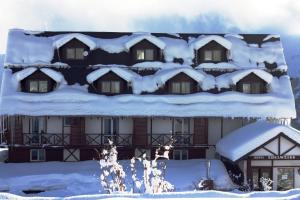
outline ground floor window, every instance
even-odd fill
[[[293,189],[294,187],[294,168],[277,168],[277,190],[286,190]]]
[[[260,180],[262,177],[272,179],[272,168],[270,167],[253,167],[252,170],[252,177],[253,189],[256,190],[263,190],[262,185],[260,181]]]
[[[31,149],[30,152],[30,161],[45,161],[45,149]]]
[[[187,160],[188,158],[188,150],[174,150],[173,153],[173,159],[176,160]]]

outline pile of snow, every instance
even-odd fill
[[[281,133],[300,144],[300,132],[290,126],[286,125],[282,125],[269,122],[261,120],[245,126],[241,128],[234,131],[220,140],[216,145],[216,151],[221,155],[233,161],[235,161],[239,159],[248,153],[275,137]]]
[[[56,49],[62,46],[72,39],[76,38],[88,46],[92,50],[99,48],[109,53],[115,53],[128,52],[131,47],[144,39],[147,40],[163,50],[164,57],[167,62],[172,62],[175,58],[184,60],[184,64],[193,64],[194,55],[194,49],[198,49],[212,41],[216,42],[230,50],[229,58],[237,68],[260,68],[265,67],[263,62],[275,63],[279,66],[285,66],[278,69],[286,72],[286,65],[282,46],[280,41],[269,42],[266,40],[259,48],[258,44],[247,44],[244,40],[242,36],[234,34],[227,34],[223,37],[218,35],[202,35],[196,38],[192,37],[187,41],[180,38],[166,37],[157,37],[149,33],[134,33],[115,38],[105,39],[107,38],[98,38],[79,33],[60,34],[49,37],[38,36],[22,30],[16,29],[11,29],[8,36],[7,55],[5,61],[5,66],[12,67],[48,66],[57,67],[68,67],[63,63],[51,63]],[[232,66],[227,66],[231,68]]]
[[[206,69],[204,70],[211,69],[215,70],[224,69],[229,70],[238,69],[238,66],[233,63],[227,62],[222,62],[218,63],[204,63],[200,64],[194,68],[197,69]]]
[[[164,69],[179,68],[183,68],[187,67],[192,68],[190,67],[192,66],[183,64],[175,63],[165,63],[157,61],[151,61],[153,62],[147,61],[145,62],[143,62],[137,63],[131,66],[124,66],[126,67],[134,69],[143,70],[147,69],[150,70]]]
[[[5,162],[3,161],[7,160],[8,156],[8,148],[6,147],[0,147],[0,162]],[[1,188],[0,190],[1,192]]]
[[[265,41],[266,41],[273,38],[280,38],[280,35],[276,34],[271,34],[267,36],[262,40]]]
[[[57,197],[76,195],[83,195],[105,193],[101,187],[99,178],[100,174],[100,167],[97,161],[85,161],[83,162],[75,162],[71,163],[65,162],[24,163],[17,164],[13,163],[0,163],[0,188],[7,188],[11,194],[23,195],[23,190],[44,190],[46,191],[37,195],[42,196],[59,196]],[[194,183],[206,178],[206,160],[195,159],[182,161],[172,160],[166,161],[167,168],[166,171],[166,179],[175,186],[175,191],[194,191]],[[211,160],[211,168],[210,177],[214,182],[216,189],[231,190],[235,188],[223,164],[220,160]],[[130,166],[130,160],[124,160],[119,162],[123,167],[127,175],[125,180],[126,188],[132,188],[132,182],[130,168],[125,166]],[[143,164],[137,166],[137,174],[139,175],[143,174]]]
[[[271,83],[273,79],[273,75],[263,70],[257,69],[246,69],[244,70],[240,70],[229,73],[226,73],[216,77],[216,84],[218,88],[218,89],[225,88],[230,88],[231,85],[236,85],[237,81],[238,82],[245,77],[250,74],[253,73],[269,84]]]

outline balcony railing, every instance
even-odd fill
[[[23,143],[26,145],[51,145],[55,146],[78,145],[89,145],[100,146],[108,144],[108,140],[113,141],[116,146],[134,146],[140,144],[151,146],[165,145],[169,144],[173,141],[173,145],[178,146],[193,146],[193,134],[172,134],[168,133],[154,134],[147,134],[143,135],[139,134],[137,135],[120,133],[115,135],[108,134],[90,134],[88,133],[80,135],[70,134],[48,133],[41,134],[25,133],[23,135]]]

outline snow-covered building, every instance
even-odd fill
[[[300,166],[299,133],[289,127],[290,120],[296,117],[295,104],[282,47],[279,36],[260,34],[186,34],[147,33],[91,32],[35,32],[15,29],[9,31],[1,89],[1,112],[3,128],[9,148],[9,162],[50,161],[76,161],[97,158],[98,154],[95,150],[100,148],[111,139],[118,147],[120,157],[125,159],[146,152],[150,157],[158,145],[168,144],[175,139],[174,148],[171,153],[173,159],[218,158],[239,164],[247,179],[255,179],[266,174],[264,170],[267,166],[271,176],[276,176],[280,170],[285,175],[286,169],[293,168],[293,173],[288,170],[287,180],[293,177],[292,187],[299,187],[300,183],[295,181]],[[276,152],[281,155],[268,157],[271,150],[260,151],[258,162],[255,150],[265,149],[268,141],[280,136],[294,144],[290,147]],[[260,142],[256,142],[256,136],[267,134]],[[270,126],[255,121],[265,120]],[[273,165],[261,162],[264,158]],[[282,145],[290,143],[283,141]]]

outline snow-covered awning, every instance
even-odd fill
[[[232,44],[231,43],[230,41],[223,37],[216,35],[212,35],[204,36],[206,35],[201,35],[191,43],[191,44],[195,50],[197,50],[209,43],[209,42],[214,41],[216,42],[227,49],[231,49]]]
[[[243,157],[280,134],[283,134],[292,140],[300,144],[300,131],[297,130],[290,126],[286,125],[277,124],[262,120],[252,123],[234,131],[223,138],[216,144],[216,150],[220,155],[229,159],[233,161],[237,161]]]
[[[143,34],[135,33],[137,34],[132,34],[131,38],[125,44],[125,46],[127,49],[128,50],[133,46],[143,40],[146,40],[153,44],[161,49],[164,49],[166,45],[164,42],[157,37],[154,36],[148,33],[141,33]]]
[[[116,74],[128,82],[130,82],[135,78],[141,77],[138,74],[130,70],[124,68],[118,67],[104,67],[106,68],[101,68],[92,72],[86,76],[88,77],[86,78],[88,83],[92,83],[104,75],[110,72],[112,72]]]
[[[53,43],[54,47],[58,49],[59,48],[66,44],[68,42],[73,39],[76,39],[80,41],[89,47],[91,51],[92,50],[95,49],[97,46],[96,42],[89,36],[83,34],[77,33],[69,33],[71,34],[66,34],[60,35],[56,37],[53,38],[54,42]]]

